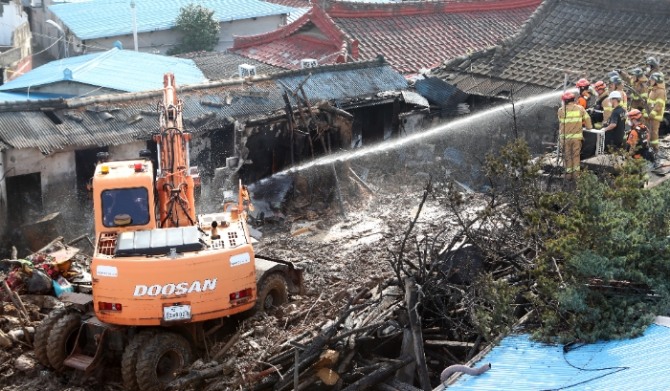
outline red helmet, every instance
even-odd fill
[[[606,88],[607,87],[604,81],[600,80],[593,85],[596,91],[604,91]]]
[[[642,118],[642,114],[640,110],[636,109],[634,109],[628,112],[628,117],[631,119],[638,120]]]
[[[582,88],[583,87],[588,87],[590,84],[588,80],[584,78],[580,79],[579,79],[576,84],[576,87]]]
[[[565,102],[574,101],[575,97],[574,93],[570,92],[566,92],[562,95],[561,99]]]

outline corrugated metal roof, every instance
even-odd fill
[[[55,14],[72,33],[82,40],[109,37],[132,34],[132,15],[129,1],[90,0],[85,2],[65,3],[52,5],[48,8]],[[293,8],[257,0],[201,0],[196,3],[214,12],[214,18],[222,22],[293,13]],[[174,27],[176,18],[180,14],[180,9],[194,3],[192,0],[142,0],[136,2],[136,24],[138,33],[172,29]]]
[[[96,97],[90,97],[91,104],[81,106],[82,99],[63,100],[57,104],[49,103],[53,107],[62,107],[53,112],[61,123],[57,124],[42,111],[20,111],[21,107],[11,106],[11,110],[0,113],[0,139],[13,148],[38,148],[43,151],[49,152],[70,146],[117,145],[140,139],[148,139],[157,126],[158,120],[155,111],[159,96],[147,98],[144,94],[128,94],[128,98],[119,95],[103,97],[106,102],[114,99],[115,103],[95,104]],[[253,117],[261,117],[283,109],[285,104],[282,97],[284,90],[282,83],[293,89],[309,75],[305,71],[274,75],[274,79],[254,82],[250,86],[246,83],[211,88],[180,91],[178,96],[184,101],[184,122],[188,131],[197,132],[220,128],[232,118],[243,120]],[[387,64],[375,63],[359,63],[309,69],[313,73],[304,85],[306,94],[313,105],[320,100],[337,101],[345,110],[348,105],[370,105],[379,100],[377,94],[386,91],[397,91],[407,88],[407,81]],[[163,83],[159,72],[151,76]],[[230,104],[225,104],[226,96],[233,98]],[[138,121],[132,119],[138,115],[143,118]],[[181,81],[177,78],[177,85],[181,87]],[[112,117],[107,116],[104,112],[108,112]]]
[[[416,90],[430,101],[442,107],[451,107],[463,102],[467,99],[467,95],[465,93],[454,86],[438,78],[431,77],[429,78],[421,79],[416,81],[415,86]]]
[[[195,84],[200,84],[208,80],[192,59],[187,59],[132,51],[114,48],[108,51],[79,56],[53,61],[39,67],[1,86],[0,91],[12,91],[28,89],[68,80],[65,74],[67,68],[70,72],[72,82],[127,92],[134,92],[159,89],[163,87],[162,75],[167,72],[173,72],[180,85]]]
[[[667,363],[670,359],[670,328],[653,323],[639,338],[603,342],[575,347],[564,354],[562,345],[549,345],[531,341],[528,335],[516,335],[507,337],[478,363],[492,363],[490,371],[478,376],[463,375],[452,385],[446,388],[450,391],[460,391],[513,390],[517,391],[560,390],[632,390],[641,391],[670,390],[670,378],[667,374]]]
[[[340,103],[364,96],[369,96],[372,91],[377,92],[406,89],[408,87],[407,80],[400,74],[392,70],[389,65],[379,67],[348,69],[343,67],[340,71],[335,68],[332,72],[315,73],[303,84],[303,88],[309,100],[319,99],[332,100]],[[293,91],[307,78],[303,74],[283,77],[278,78]]]

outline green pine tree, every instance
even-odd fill
[[[182,9],[181,7],[180,13],[176,20],[176,25],[175,29],[182,35],[180,44],[168,51],[169,55],[198,51],[211,51],[215,48],[219,41],[218,35],[220,28],[219,23],[214,17],[214,11],[208,9],[200,5],[190,4]]]

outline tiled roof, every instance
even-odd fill
[[[610,71],[616,68],[627,69],[640,64],[649,55],[667,55],[670,51],[670,29],[666,28],[670,13],[670,2],[663,0],[642,0],[637,2],[632,13],[630,0],[546,0],[518,34],[495,48],[454,59],[433,70],[433,74],[455,84],[463,91],[492,96],[496,94],[501,84],[506,84],[505,90],[526,88],[537,90],[561,89],[566,72],[570,85],[583,77],[593,80],[601,79]]]
[[[277,67],[244,57],[234,53],[206,52],[202,53],[191,53],[182,56],[192,59],[200,70],[204,73],[205,77],[210,80],[217,80],[233,78],[239,74],[239,65],[245,64],[255,66],[257,75],[268,74],[273,74],[286,71],[285,69]]]
[[[193,60],[113,48],[109,51],[84,55],[53,61],[37,68],[1,86],[0,91],[19,91],[64,81],[69,81],[118,91],[129,92],[152,90],[162,88],[162,77],[156,77],[168,72],[173,72],[182,85],[191,84],[200,84],[207,80],[202,72],[196,65]]]
[[[445,0],[441,1],[412,1],[391,3],[325,2],[325,8],[316,5],[304,16],[293,23],[277,31],[252,37],[236,37],[233,50],[245,56],[289,69],[296,69],[301,58],[316,58],[322,63],[344,62],[350,60],[371,60],[381,53],[393,67],[403,73],[416,73],[422,68],[434,67],[445,60],[492,46],[517,31],[539,5],[541,0]]]
[[[670,358],[670,350],[666,349],[670,341],[670,328],[654,323],[640,337],[628,339],[573,346],[565,352],[562,345],[547,345],[533,341],[526,335],[515,335],[504,338],[499,346],[494,347],[476,366],[489,362],[492,368],[482,375],[476,376],[463,375],[454,383],[446,388],[450,391],[482,391],[505,390],[526,391],[549,390],[607,390],[611,391],[646,390],[670,390],[670,378],[667,374],[667,363]],[[660,323],[667,323],[667,318],[661,318]]]
[[[375,103],[386,98],[377,96],[382,92],[407,89],[407,81],[387,64],[379,61],[312,68],[308,71],[288,71],[243,83],[238,79],[226,80],[182,88],[179,78],[175,79],[180,89],[180,97],[184,102],[184,122],[188,130],[197,132],[219,128],[232,118],[242,120],[263,117],[284,109],[285,104],[282,96],[285,87],[296,88],[301,82],[308,99],[313,103],[323,100],[332,101],[345,110],[349,107]],[[161,90],[140,93],[94,96],[87,98],[56,100],[45,102],[21,103],[0,105],[0,142],[14,149],[37,148],[46,153],[69,146],[118,145],[141,139],[148,139],[157,126],[156,106]],[[39,108],[46,105],[55,109],[50,118]],[[157,74],[153,76],[162,82],[162,74]],[[57,116],[61,123],[54,123],[53,115]]]
[[[130,3],[125,1],[91,0],[80,2],[56,4],[48,7],[64,24],[72,33],[82,40],[109,37],[132,34],[132,17]],[[214,17],[221,22],[231,21],[291,13],[292,8],[257,0],[199,0],[197,4],[214,11]],[[141,0],[136,2],[136,23],[138,32],[150,32],[170,29],[174,27],[176,18],[182,8],[195,2],[191,0]]]
[[[249,58],[288,69],[301,69],[301,59],[316,59],[320,65],[340,63],[346,62],[349,54],[353,60],[358,59],[357,41],[353,40],[337,27],[331,18],[320,7],[314,7],[300,18],[291,24],[274,31],[254,36],[235,37],[232,51]]]

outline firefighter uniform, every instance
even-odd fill
[[[563,153],[563,157],[566,174],[566,178],[571,179],[580,171],[580,155],[583,137],[582,130],[582,122],[588,128],[592,128],[591,119],[584,108],[574,102],[574,95],[570,93],[566,93],[563,97],[565,105],[559,108],[558,113],[560,142]]]
[[[647,101],[647,106],[650,111],[648,115],[648,119],[650,134],[650,144],[654,151],[658,151],[659,145],[659,133],[660,123],[662,122],[667,98],[667,94],[661,73],[660,81],[654,81],[651,87]],[[651,76],[652,81],[656,77],[657,73],[656,73]]]
[[[630,109],[638,109],[642,111],[644,110],[645,102],[648,98],[648,79],[644,75],[637,78],[631,78],[632,83],[631,84],[632,89],[630,97]]]

